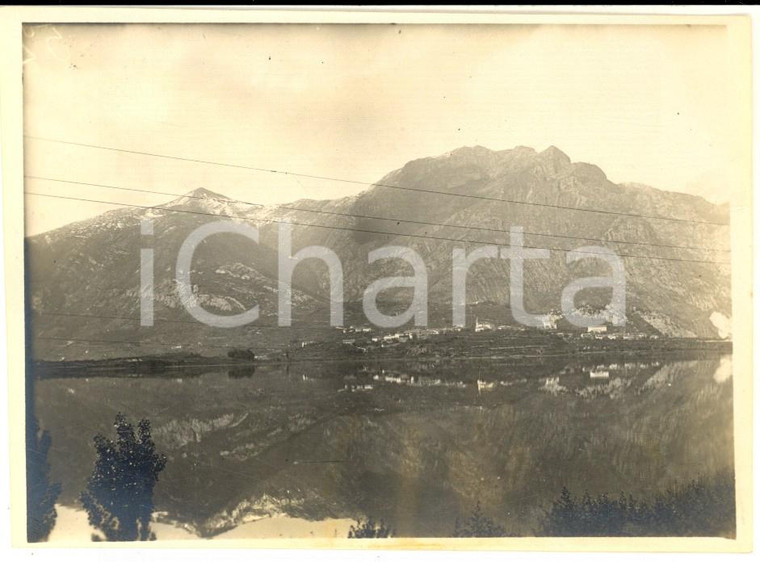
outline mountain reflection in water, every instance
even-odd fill
[[[257,517],[280,514],[312,520],[369,516],[387,521],[400,536],[451,536],[456,518],[467,515],[479,501],[484,511],[513,533],[536,534],[541,518],[565,484],[573,493],[630,493],[645,498],[671,484],[733,468],[731,359],[719,356],[689,360],[664,359],[516,367],[491,361],[469,361],[445,365],[418,363],[336,363],[257,366],[255,370],[217,370],[190,377],[179,371],[142,378],[105,377],[48,379],[37,382],[36,408],[42,426],[52,433],[51,478],[62,483],[61,503],[74,506],[94,463],[93,435],[110,432],[115,412],[151,419],[156,445],[169,459],[155,490],[155,504],[164,521],[186,524],[201,536],[211,536]]]

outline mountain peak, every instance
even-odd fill
[[[214,192],[203,187],[199,187],[186,193],[183,197],[191,198],[206,199],[231,200],[227,196]]]
[[[441,155],[439,158],[452,158],[462,159],[481,158],[493,154],[493,151],[480,145],[476,145],[474,146],[463,146],[447,152]]]
[[[549,147],[540,153],[540,155],[554,160],[565,161],[569,164],[571,161],[568,155],[554,145],[550,145]]]
[[[201,207],[201,208],[225,206],[233,202],[233,200],[226,196],[212,191],[202,187],[200,187],[190,191],[183,195],[165,204],[164,207]]]
[[[568,155],[552,144],[545,150],[538,154],[538,158],[544,165],[550,173],[557,173],[567,169],[571,166],[571,160]]]

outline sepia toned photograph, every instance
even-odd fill
[[[22,542],[58,546],[137,541],[190,544],[331,541],[352,549],[433,540],[438,547],[475,547],[485,537],[491,549],[520,538],[647,539],[710,539],[707,548],[731,550],[751,539],[751,440],[751,186],[749,22],[742,18],[551,21],[548,17],[434,21],[411,17],[289,20],[282,15],[257,21],[104,20],[23,21],[19,35],[19,152],[3,155],[19,171],[3,192],[18,188],[18,331],[16,382],[18,470]]]

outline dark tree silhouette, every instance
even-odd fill
[[[351,525],[348,534],[348,538],[352,539],[375,538],[390,538],[393,534],[393,530],[385,525],[385,523],[382,519],[378,524],[371,516],[365,520],[358,518],[356,525]]]
[[[253,361],[255,360],[255,353],[250,349],[245,349],[236,348],[229,350],[227,354],[229,358],[238,360]]]
[[[35,383],[36,377],[33,369],[34,361],[32,317],[30,285],[27,281],[24,285],[25,333],[27,345],[25,347],[25,370],[24,374],[25,384],[25,438],[27,529],[27,542],[39,542],[47,540],[55,524],[57,516],[55,505],[61,491],[60,483],[51,484],[49,478],[49,465],[48,456],[51,443],[50,434],[46,431],[41,432],[35,412]],[[25,271],[30,271],[28,241],[24,241],[24,263]]]
[[[732,473],[719,473],[710,478],[698,478],[685,484],[672,486],[665,491],[657,493],[650,501],[636,499],[631,495],[626,496],[622,491],[617,499],[611,499],[605,494],[593,497],[587,493],[579,500],[564,487],[559,498],[554,502],[544,521],[542,534],[552,536],[714,536],[735,537],[735,500],[734,477]]]
[[[27,484],[27,541],[32,542],[46,541],[54,526],[57,516],[55,503],[61,492],[61,487],[60,483],[51,484],[49,480],[49,471],[48,454],[51,443],[49,432],[40,430],[36,418],[32,417],[29,421],[27,440],[27,462],[26,466]]]
[[[150,432],[150,422],[144,419],[139,422],[136,436],[133,426],[120,412],[116,417],[114,425],[117,435],[116,442],[97,434],[94,439],[97,456],[93,472],[81,497],[91,525],[102,532],[106,541],[117,541],[154,540],[155,536],[150,530],[150,522],[153,510],[153,489],[166,462],[165,455],[157,453]],[[102,540],[98,535],[93,535],[93,540]]]
[[[454,537],[501,537],[508,536],[503,526],[497,524],[483,512],[479,501],[475,508],[469,517],[462,523],[458,518],[455,523]]]

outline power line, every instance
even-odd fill
[[[400,190],[489,201],[504,202],[514,204],[601,214],[668,221],[721,226],[726,226],[727,223],[641,214],[595,209],[557,205],[545,203],[530,202],[462,193],[437,191],[436,190],[354,180],[257,167],[247,165],[226,163],[162,154],[62,140],[29,135],[24,135],[25,138],[42,141],[123,153],[154,157],[217,166],[314,179]]]
[[[25,175],[24,178],[28,179],[53,182],[96,187],[123,191],[162,195],[178,198],[183,197],[193,199],[208,199],[206,197],[179,194],[168,192],[126,187],[103,184],[78,181],[66,180],[61,179],[30,175]],[[262,207],[265,205],[253,203],[245,203],[254,206]],[[217,201],[224,201],[220,198],[208,198]]]
[[[408,219],[367,215],[298,207],[287,205],[276,205],[280,209],[334,216],[413,224],[427,226],[456,228],[510,234],[507,230],[494,228],[462,225],[447,223],[440,223]],[[35,180],[95,187],[118,190],[170,196],[201,200],[209,200],[248,205],[260,208],[267,207],[264,204],[218,197],[210,197],[178,194],[166,192],[78,181],[74,181],[38,176],[28,175],[24,178]],[[609,239],[523,231],[527,235],[555,238],[644,246],[709,251],[731,253],[729,249],[697,246],[690,246]]]
[[[412,234],[346,227],[270,219],[259,219],[254,222],[276,224],[289,224],[297,226],[320,228],[335,230],[366,233],[398,237],[396,236],[444,241],[490,245],[499,244],[492,241],[475,240],[462,238],[455,238],[416,234]],[[77,197],[56,195],[25,191],[24,194],[68,200],[99,203],[122,207],[128,207],[215,217],[237,219],[245,222],[254,223],[252,219],[234,215],[217,214],[156,206],[140,205]],[[722,265],[731,265],[726,261],[703,260],[680,258],[674,258],[617,253],[617,257],[623,257],[664,261],[717,264]],[[563,252],[574,252],[578,254],[608,256],[606,253],[577,250],[553,247],[543,247],[524,245],[522,247],[528,249],[551,250]]]

